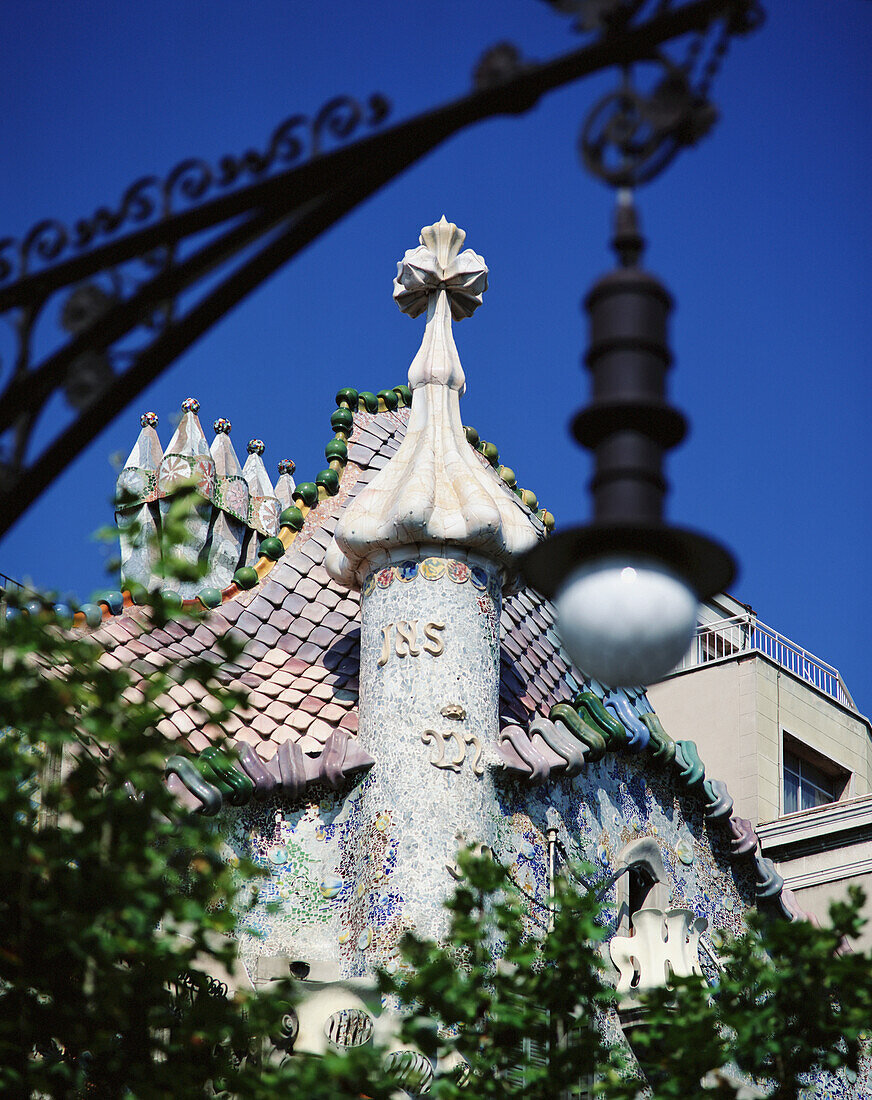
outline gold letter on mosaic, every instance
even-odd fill
[[[442,636],[435,632],[444,630],[445,623],[434,622],[425,624],[424,629],[424,635],[427,640],[424,645],[424,650],[435,657],[441,655],[444,651],[444,642]]]
[[[391,640],[392,633],[394,628],[393,624],[388,624],[382,628],[383,640],[383,645],[381,653],[377,663],[378,667],[384,666],[387,662],[390,656],[392,647]]]
[[[396,653],[398,657],[411,656],[417,656],[421,653],[417,643],[417,620],[407,622],[401,621],[396,624],[397,635],[396,640]]]
[[[395,624],[391,623],[381,628],[383,643],[381,653],[377,663],[378,668],[386,665],[394,651],[397,657],[416,656],[420,655],[418,635],[418,620],[412,621],[400,621]],[[444,640],[438,632],[444,630],[445,623],[426,623],[423,628],[425,638],[424,651],[435,657],[444,653]]]

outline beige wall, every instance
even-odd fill
[[[849,882],[863,887],[867,899],[863,914],[868,918],[872,917],[872,796],[866,795],[783,817],[776,821],[757,826],[764,852],[773,859],[788,888],[792,889],[802,907],[822,920],[827,920],[830,900],[845,898]],[[858,942],[864,946],[872,946],[872,927],[865,929]]]
[[[800,906],[807,912],[811,913],[824,924],[829,924],[828,909],[830,900],[844,900],[847,895],[847,882],[842,881],[809,888],[802,891],[795,891]],[[872,904],[868,899],[872,898],[872,876],[867,875],[856,880],[863,888],[867,898],[867,902],[863,910],[863,914],[869,923],[864,927],[860,936],[849,941],[854,950],[868,952],[872,947]]]
[[[674,738],[695,740],[708,777],[725,781],[734,800],[735,811],[759,827],[764,854],[771,855],[802,908],[826,922],[830,900],[844,898],[849,882],[858,882],[868,894],[864,914],[872,919],[872,841],[869,836],[869,796],[872,791],[872,758],[868,722],[763,657],[750,655],[688,669],[648,689],[648,696],[666,731]],[[783,731],[851,772],[851,779],[836,808],[828,807],[782,817],[781,773]],[[872,923],[854,946],[866,949],[872,947]]]
[[[741,814],[756,819],[758,762],[757,757],[757,701],[754,680],[737,660],[696,667],[650,687],[647,694],[666,732],[675,739],[695,741],[709,777],[725,782]]]
[[[737,811],[755,823],[773,820],[782,813],[780,783],[782,730],[822,753],[853,774],[843,798],[852,798],[872,792],[872,753],[867,722],[761,656],[751,656],[695,667],[648,688],[649,698],[664,727],[673,738],[695,740],[709,777],[724,780],[734,799]]]
[[[850,942],[856,950],[868,951],[872,946],[872,872],[829,881],[800,889],[793,889],[801,908],[817,917],[823,923],[829,923],[829,906],[831,901],[846,900],[848,883],[852,882],[861,886],[866,896],[866,902],[863,909],[863,915],[868,921],[860,936]],[[794,864],[799,861],[779,864],[779,872],[786,877],[788,884],[794,871]],[[823,853],[818,857],[805,857],[819,859],[832,858],[832,853]],[[872,843],[865,846],[872,849]]]

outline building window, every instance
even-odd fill
[[[634,932],[633,917],[639,910],[646,907],[649,903],[649,897],[652,893],[657,881],[649,867],[643,863],[632,867],[628,873],[628,917],[631,934]]]
[[[627,868],[627,872],[618,879],[616,886],[617,898],[617,917],[616,934],[623,936],[631,936],[635,933],[634,916],[640,909],[653,908],[665,912],[668,907],[669,889],[667,883],[667,876],[657,841],[652,836],[636,840],[625,846],[619,854],[616,866]]]
[[[811,809],[837,801],[846,788],[849,774],[821,754],[813,751],[785,733],[783,753],[783,788],[784,800],[783,813],[787,814]]]

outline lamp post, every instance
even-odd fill
[[[639,229],[632,189],[650,181],[667,167],[680,147],[693,144],[710,129],[718,115],[708,100],[709,87],[734,34],[746,34],[759,26],[764,15],[756,0],[737,5],[722,26],[696,82],[690,77],[701,52],[701,38],[693,39],[681,64],[654,49],[647,60],[654,66],[655,80],[647,94],[635,82],[632,64],[624,64],[621,88],[604,96],[589,112],[578,142],[584,167],[619,192],[613,245],[619,266],[597,281],[583,302],[590,318],[590,344],[585,360],[592,376],[592,400],[572,422],[575,439],[594,453],[593,516],[589,524],[559,533],[525,555],[520,568],[527,583],[555,602],[564,643],[577,668],[608,686],[640,686],[661,678],[679,662],[692,641],[699,603],[728,588],[737,570],[731,553],[704,535],[666,524],[663,507],[667,484],[662,471],[664,454],[684,438],[688,422],[666,399],[666,374],[672,362],[666,326],[673,299],[661,282],[640,266],[645,243]],[[578,14],[582,24],[632,18],[643,0],[547,0],[553,7]]]
[[[663,284],[639,265],[644,248],[631,191],[619,190],[613,242],[619,266],[596,282],[584,301],[590,320],[590,342],[585,361],[592,375],[592,401],[575,416],[572,429],[577,441],[594,453],[595,469],[592,480],[593,516],[591,523],[556,534],[526,555],[521,566],[524,578],[534,588],[555,601],[564,645],[578,668],[605,684],[633,686],[650,683],[668,673],[686,652],[693,635],[699,603],[726,589],[735,576],[735,562],[728,551],[702,534],[668,525],[662,506],[667,487],[662,470],[664,453],[683,440],[687,426],[684,416],[666,401],[666,375],[672,360],[666,329],[673,300]]]

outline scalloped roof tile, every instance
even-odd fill
[[[146,610],[131,605],[118,617],[106,619],[93,635],[108,649],[101,660],[115,668],[125,664],[147,675],[156,664],[177,664],[195,656],[221,665],[221,679],[231,687],[250,688],[248,708],[239,708],[225,727],[226,733],[251,746],[266,761],[288,740],[297,741],[306,751],[317,751],[336,728],[356,734],[359,660],[359,593],[342,588],[330,578],[322,564],[341,510],[398,448],[410,416],[408,407],[392,411],[356,412],[338,492],[311,508],[289,549],[255,588],[237,593],[199,622],[175,621],[149,629]],[[552,703],[570,698],[573,688],[562,679],[570,667],[553,634],[554,612],[534,594],[522,590],[504,601],[501,627],[502,651],[501,709],[506,717],[522,721],[547,712]],[[208,699],[198,684],[172,687],[161,728],[196,751],[209,744]],[[221,656],[219,640],[230,632],[246,644],[243,653],[232,663]],[[493,476],[508,494],[512,492],[494,469]],[[492,467],[483,454],[476,452],[484,467]]]

